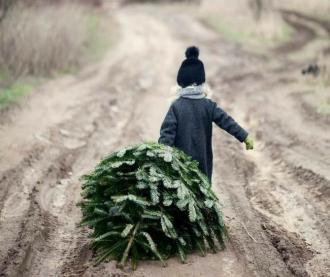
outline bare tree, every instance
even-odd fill
[[[250,0],[249,3],[249,5],[253,14],[253,18],[254,17],[256,21],[259,21],[263,15],[268,13],[269,12],[273,9],[273,1],[271,0]]]

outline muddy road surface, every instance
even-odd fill
[[[3,113],[0,125],[0,276],[242,276],[330,276],[330,224],[329,220],[330,200],[330,158],[329,117],[315,113],[304,97],[309,92],[300,79],[301,63],[288,61],[285,56],[288,52],[299,51],[305,47],[291,42],[289,49],[283,47],[260,56],[244,51],[233,43],[227,41],[182,9],[142,5],[109,10],[110,16],[116,17],[121,31],[119,41],[99,64],[87,68],[77,75],[51,81],[25,99],[21,104]],[[117,270],[114,262],[92,267],[92,253],[88,247],[87,231],[76,226],[82,217],[76,205],[80,198],[80,176],[94,167],[103,156],[125,145],[158,138],[159,127],[170,102],[170,94],[185,47],[196,43],[201,49],[201,59],[205,62],[207,78],[213,90],[213,98],[256,138],[256,150],[247,153],[241,144],[220,130],[214,129],[214,150],[215,162],[213,187],[224,205],[224,212],[231,237],[225,251],[203,257],[192,254],[183,266],[177,258],[170,259],[168,267],[163,269],[158,262],[142,262],[135,272]],[[311,24],[296,16],[289,19],[297,29],[294,37],[309,45],[315,37],[314,28],[323,29],[316,21]]]

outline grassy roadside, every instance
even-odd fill
[[[96,14],[91,14],[88,18],[87,25],[88,23],[89,37],[90,37],[89,44],[86,50],[86,62],[94,62],[100,60],[114,43],[117,35],[115,28],[116,25],[114,21],[108,18],[104,18],[104,15]]]
[[[25,95],[33,90],[34,86],[32,83],[33,82],[27,83],[21,81],[19,81],[7,87],[0,90],[0,109],[1,109],[16,101],[21,97]]]
[[[93,10],[84,10],[81,17],[76,17],[75,21],[62,23],[56,31],[58,17],[51,17],[41,16],[31,23],[23,22],[34,16],[39,16],[33,11],[29,13],[21,22],[9,19],[6,26],[2,26],[7,33],[11,32],[15,34],[11,38],[8,34],[7,43],[11,40],[15,39],[15,46],[20,51],[11,50],[10,43],[6,48],[3,42],[0,57],[0,109],[20,100],[25,95],[31,92],[40,85],[50,79],[55,78],[68,74],[75,74],[82,68],[87,65],[99,61],[105,54],[114,42],[116,34],[115,29],[115,22],[106,16],[101,11]],[[43,34],[47,24],[50,29],[55,30],[52,36],[47,37]],[[65,11],[67,22],[71,18],[67,8]],[[19,40],[16,35],[16,30],[25,40]],[[30,25],[26,28],[23,24]],[[77,26],[80,24],[84,26]]]
[[[270,34],[268,37],[256,31],[252,31],[252,26],[247,26],[243,24],[239,26],[233,23],[229,20],[222,19],[221,15],[210,14],[212,15],[203,15],[200,20],[209,27],[213,29],[219,33],[223,37],[227,40],[232,41],[245,48],[250,51],[258,53],[264,53],[269,49],[286,42],[290,40],[294,32],[293,28],[283,21],[280,21],[275,35]]]

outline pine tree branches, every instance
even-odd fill
[[[131,259],[132,267],[136,268],[138,260],[154,258],[159,259],[165,265],[164,259],[177,254],[184,263],[187,253],[198,250],[204,255],[208,249],[216,252],[219,244],[223,249],[226,236],[226,231],[221,210],[221,206],[212,190],[207,178],[198,168],[198,164],[179,150],[155,143],[147,143],[132,147],[128,147],[110,155],[101,161],[92,172],[87,175],[83,176],[82,193],[83,199],[80,205],[83,215],[81,225],[88,226],[93,229],[91,242],[98,255],[96,261],[97,263],[110,259],[118,259],[120,266],[125,266],[127,261]]]

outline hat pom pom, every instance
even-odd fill
[[[190,46],[192,47],[188,47],[186,50],[185,54],[187,59],[193,58],[197,59],[199,55],[199,49],[195,46]]]

